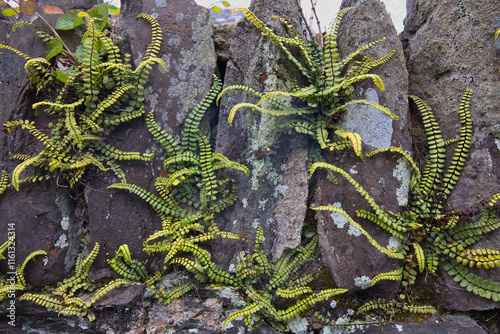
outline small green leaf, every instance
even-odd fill
[[[15,11],[20,9],[17,8],[17,7],[13,9],[11,8],[6,9],[2,11],[2,15],[7,16],[13,16],[19,14],[19,11]]]
[[[63,83],[66,83],[67,81],[68,75],[69,74],[64,71],[60,69],[56,69],[56,78]]]
[[[222,1],[222,4],[226,7],[230,7],[231,6],[229,2],[225,1]]]
[[[112,13],[117,15],[120,14],[120,9],[117,7],[113,5],[109,5],[108,7],[108,11]]]
[[[82,24],[82,18],[77,15],[79,11],[75,10],[72,10],[59,18],[55,26],[55,29],[62,30],[70,30]]]
[[[49,60],[54,57],[61,53],[63,49],[63,46],[60,40],[56,39],[54,39],[47,43],[46,59]]]
[[[217,13],[221,12],[221,11],[220,7],[216,6],[212,7],[212,10]]]
[[[19,4],[21,9],[22,13],[28,16],[30,16],[34,15],[37,9],[37,5],[35,1],[36,0],[21,0]]]
[[[102,31],[106,26],[108,18],[108,4],[106,1],[105,3],[92,7],[88,12],[89,15],[95,20],[94,22],[97,28]]]
[[[44,13],[47,14],[64,14],[64,11],[58,7],[54,6],[42,6],[41,8]]]

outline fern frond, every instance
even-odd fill
[[[397,269],[396,270],[376,275],[371,281],[371,286],[373,286],[380,281],[385,280],[401,281],[403,274],[403,267],[401,267]]]
[[[19,285],[26,286],[26,282],[24,276],[24,270],[29,261],[36,256],[41,255],[47,255],[47,253],[46,252],[42,250],[38,250],[31,253],[27,256],[22,265],[18,266],[16,274],[17,280]]]
[[[5,191],[9,185],[9,180],[8,173],[6,170],[2,170],[1,172],[0,179],[0,195],[2,195]],[[0,247],[0,259],[2,259],[2,255],[1,255],[3,252],[2,247]]]
[[[389,109],[376,103],[372,102],[368,100],[360,99],[361,100],[356,100],[350,101],[338,107],[333,111],[332,115],[346,109],[348,105],[355,104],[359,104],[359,103],[368,105],[377,109],[383,112],[389,116],[394,120],[398,120],[399,116],[394,115]]]
[[[162,38],[162,30],[157,20],[153,17],[144,13],[142,13],[137,16],[137,18],[142,18],[149,22],[151,26],[152,31],[151,32],[151,41],[147,48],[145,53],[143,57],[143,61],[151,58],[156,57],[160,49]]]
[[[361,144],[362,144],[360,135],[357,133],[352,132],[348,132],[344,130],[339,128],[334,133],[343,138],[348,138],[351,142],[355,152],[355,154],[363,160],[364,160],[362,155],[361,148]]]

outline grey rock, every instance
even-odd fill
[[[380,326],[372,326],[361,329],[356,329],[351,333],[369,333],[367,334],[384,333],[392,334],[403,333],[423,334],[432,333],[481,334],[487,333],[483,328],[476,323],[473,319],[468,316],[463,315],[443,316],[434,315],[430,317],[425,321],[420,323],[412,323],[404,322]],[[327,334],[329,333],[323,329],[323,334]]]
[[[500,44],[494,41],[494,33],[500,25],[500,3],[494,0],[478,2],[474,1],[428,1],[412,0],[407,3],[407,15],[402,38],[407,46],[405,51],[410,78],[409,83],[409,92],[423,99],[432,109],[441,127],[445,139],[458,138],[459,124],[458,109],[461,97],[467,87],[474,92],[472,97],[470,110],[473,122],[473,137],[468,159],[460,178],[448,201],[450,208],[464,212],[473,208],[480,208],[480,201],[489,199],[500,190],[500,115],[498,107],[500,103],[500,84],[498,80],[500,65]],[[452,309],[459,310],[496,308],[500,305],[472,294],[467,293],[443,271],[444,275],[429,279],[433,290],[441,300]],[[470,248],[486,248],[497,249],[500,242],[500,233],[496,231]],[[500,281],[500,270],[476,271],[482,278]],[[448,151],[448,159],[453,153],[453,146]]]
[[[227,120],[230,109],[239,102],[257,102],[254,97],[241,90],[225,93],[221,100],[217,145],[217,151],[249,167],[251,175],[249,179],[239,173],[231,174],[239,188],[239,198],[237,203],[223,212],[218,218],[218,222],[222,228],[243,235],[247,235],[252,241],[257,225],[263,226],[265,238],[264,246],[268,254],[272,254],[272,259],[277,259],[284,247],[272,248],[278,242],[277,235],[290,227],[280,225],[287,220],[295,221],[294,228],[300,231],[305,214],[305,207],[308,191],[307,183],[301,182],[295,183],[292,178],[284,178],[284,172],[293,166],[295,171],[302,174],[299,178],[307,178],[305,167],[305,157],[301,152],[302,160],[298,161],[295,155],[303,150],[303,143],[296,147],[292,145],[292,136],[279,133],[276,129],[276,117],[243,108],[237,112],[233,125],[229,125]],[[261,92],[287,89],[280,77],[287,72],[281,64],[286,57],[268,38],[260,34],[254,24],[242,19],[234,29],[230,52],[231,57],[227,66],[224,86],[235,85],[245,85]],[[250,8],[260,20],[279,33],[279,22],[270,18],[274,10],[278,10],[290,19],[291,23],[300,31],[300,19],[297,12],[296,2],[291,0],[270,1],[254,1]],[[231,252],[219,244],[213,248],[216,253],[215,258],[227,265],[237,253],[231,244]],[[285,247],[292,247],[300,242],[300,232],[295,234]],[[290,197],[294,195],[293,212],[288,203],[285,208],[277,208],[279,200],[283,205]],[[279,210],[281,217],[278,221],[275,215]]]
[[[339,29],[338,44],[342,58],[366,44],[386,37],[387,41],[378,43],[362,53],[376,59],[396,49],[396,52],[391,60],[378,69],[371,71],[382,78],[386,89],[382,92],[368,80],[362,81],[355,86],[354,99],[367,99],[385,106],[400,118],[396,121],[370,106],[358,105],[348,109],[341,117],[340,123],[344,129],[359,133],[363,141],[363,149],[366,154],[375,149],[396,146],[409,151],[411,142],[408,128],[409,124],[407,95],[407,77],[401,44],[388,14],[380,0],[368,1],[343,1],[342,7],[357,6],[345,15]],[[318,211],[316,216],[318,223],[319,243],[324,262],[331,272],[336,283],[343,288],[360,289],[366,280],[380,273],[396,269],[400,265],[374,248],[358,230],[352,227],[342,215],[326,211]],[[409,173],[408,167],[398,154],[379,154],[363,162],[360,158],[355,157],[352,148],[343,151],[325,152],[327,161],[347,171],[376,201],[383,209],[395,212],[402,210],[408,199]],[[370,210],[368,204],[346,180],[339,176],[339,185],[335,185],[327,179],[325,173],[318,173],[318,184],[315,195],[315,205],[333,205],[340,206],[373,237],[381,246],[388,247],[393,241],[388,233],[369,222],[356,217],[355,210],[365,209]],[[384,282],[374,289],[387,296],[394,292],[398,285],[391,282]]]

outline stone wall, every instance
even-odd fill
[[[345,129],[361,133],[364,152],[395,145],[411,153],[418,163],[425,157],[425,139],[417,112],[408,106],[408,95],[417,95],[428,103],[436,115],[446,139],[458,137],[458,105],[465,88],[472,88],[473,141],[466,167],[450,199],[451,209],[469,210],[500,191],[500,42],[494,43],[493,36],[500,23],[500,5],[499,1],[408,0],[404,32],[398,36],[382,3],[377,0],[343,0],[342,7],[357,6],[345,16],[339,32],[339,49],[343,57],[366,43],[386,37],[384,41],[365,52],[376,59],[395,49],[394,58],[374,72],[382,77],[387,90],[381,91],[368,80],[356,84],[355,96],[385,105],[400,118],[396,122],[373,107],[356,105],[342,116],[341,123]],[[236,91],[225,95],[204,121],[204,129],[218,123],[217,151],[251,168],[249,179],[239,172],[224,174],[239,186],[239,201],[215,217],[220,229],[254,238],[256,226],[262,226],[265,234],[264,247],[271,261],[276,261],[286,248],[293,248],[300,244],[309,199],[313,197],[314,205],[337,204],[354,217],[354,211],[368,207],[347,181],[342,179],[336,187],[320,173],[314,190],[309,189],[307,162],[308,139],[305,135],[283,134],[275,130],[276,118],[247,109],[238,111],[231,127],[227,121],[229,110],[237,103],[253,99],[246,92]],[[90,280],[116,276],[106,262],[106,253],[113,254],[121,244],[128,244],[134,257],[145,262],[150,273],[163,266],[162,259],[142,253],[143,240],[161,227],[160,219],[146,202],[127,192],[106,188],[117,181],[112,173],[93,172],[78,194],[58,186],[57,179],[35,184],[22,184],[20,191],[9,188],[0,199],[0,209],[3,225],[15,222],[17,238],[16,258],[21,261],[38,248],[47,251],[48,258],[32,260],[26,269],[28,285],[35,289],[54,284],[72,274],[77,254],[82,251],[88,255],[96,241],[103,247],[90,272]],[[226,68],[217,68],[214,31],[209,11],[196,5],[193,0],[157,1],[128,1],[122,1],[121,33],[123,51],[130,53],[137,64],[150,41],[149,23],[135,18],[141,12],[149,13],[158,19],[164,35],[160,53],[168,68],[166,72],[155,64],[147,90],[147,109],[155,109],[155,120],[176,137],[180,136],[186,116],[210,87],[213,73],[224,73],[224,85],[246,85],[262,92],[289,89],[282,79],[292,67],[277,47],[246,20],[240,20],[231,32]],[[139,333],[197,330],[201,333],[217,333],[228,311],[233,309],[231,297],[200,290],[167,306],[154,302],[139,285],[117,290],[97,307],[98,319],[94,323],[62,317],[26,302],[20,303],[19,332],[45,329],[49,331]],[[397,268],[398,262],[389,260],[352,229],[342,216],[323,211],[316,214],[321,260],[338,286],[358,291],[362,280]],[[327,153],[326,159],[348,171],[385,209],[397,212],[405,209],[408,199],[409,170],[398,154],[384,154],[362,161],[349,150]],[[142,118],[113,133],[112,144],[121,149],[140,152],[155,151],[154,161],[122,163],[129,182],[155,193],[154,182],[162,170],[165,153],[148,132]],[[1,50],[0,58],[0,121],[35,119],[30,108],[36,93],[29,89],[21,58],[6,50]],[[500,305],[465,291],[441,269],[436,276],[421,275],[421,283],[441,300],[446,310],[488,310]],[[16,163],[8,158],[17,153],[31,154],[41,149],[37,141],[22,131],[8,132],[0,131],[0,169],[14,170]],[[26,25],[11,33],[14,20],[0,20],[0,42],[35,56],[44,55],[44,46]],[[302,30],[295,0],[254,0],[250,8],[261,20],[278,30],[278,23],[270,18],[274,10],[286,15],[298,32]],[[226,270],[243,248],[242,244],[224,240],[210,243],[214,261]],[[386,232],[365,220],[362,225],[383,247],[392,243]],[[399,282],[388,282],[367,291],[369,295],[389,297],[395,293]],[[499,249],[500,234],[497,230],[474,247]],[[482,333],[473,321],[452,318],[455,327]],[[90,8],[93,4],[62,1],[59,6],[66,10]],[[500,270],[478,271],[485,278],[500,282]],[[3,322],[5,301],[0,306],[0,328],[10,328]],[[276,333],[268,326],[263,326],[258,333]],[[227,332],[239,334],[239,323]],[[50,120],[43,116],[36,120],[46,125]],[[0,231],[0,244],[5,240],[5,231]]]

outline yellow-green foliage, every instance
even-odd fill
[[[76,263],[75,274],[59,283],[56,287],[49,289],[42,293],[25,293],[18,299],[31,301],[48,308],[56,310],[60,313],[72,316],[86,317],[91,321],[95,320],[95,315],[91,309],[92,305],[112,290],[122,286],[134,283],[127,279],[118,279],[108,282],[95,283],[88,281],[88,272],[99,251],[99,245],[97,242],[93,249],[87,257],[83,259],[83,253],[79,254]],[[120,247],[121,255],[127,258],[126,251],[129,247]],[[37,254],[46,254],[42,250]]]
[[[356,61],[354,66],[349,66],[361,52],[384,40],[372,42],[360,48],[345,58],[341,60],[337,44],[338,30],[343,17],[352,7],[341,10],[331,22],[324,37],[324,45],[321,49],[314,41],[305,41],[283,17],[273,17],[281,22],[286,35],[285,37],[277,35],[261,21],[248,9],[240,9],[248,20],[254,24],[257,28],[283,51],[288,59],[292,62],[306,79],[307,83],[306,87],[300,87],[298,81],[292,80],[291,84],[292,92],[278,91],[273,91],[263,94],[250,87],[240,85],[228,86],[219,94],[218,100],[224,94],[231,90],[246,90],[260,99],[255,103],[244,102],[236,104],[230,111],[228,120],[231,125],[237,111],[242,108],[248,108],[279,117],[279,128],[286,133],[294,130],[299,133],[305,133],[316,139],[317,144],[323,149],[343,149],[347,146],[353,146],[357,155],[362,157],[361,148],[361,139],[358,133],[350,133],[339,128],[335,121],[336,117],[351,104],[357,103],[366,104],[382,111],[394,119],[399,118],[386,108],[378,104],[365,100],[352,100],[353,86],[356,82],[369,79],[381,90],[385,90],[381,76],[367,72],[389,61],[396,51],[393,51],[378,59],[373,60],[365,56],[361,62]],[[294,98],[303,102],[304,107],[293,107],[288,104],[287,99]],[[329,141],[331,131],[341,138],[347,138],[351,141]]]
[[[384,280],[400,280],[401,286],[395,299],[371,301],[365,304],[359,311],[382,310],[392,316],[399,310],[421,313],[436,311],[430,306],[421,307],[407,306],[405,300],[409,286],[414,283],[417,275],[425,270],[434,275],[437,269],[439,257],[446,261],[444,268],[461,286],[478,295],[496,301],[500,300],[500,283],[482,279],[468,272],[464,265],[486,269],[500,266],[500,251],[485,249],[470,250],[465,248],[481,240],[487,233],[500,227],[500,221],[494,216],[498,210],[496,203],[500,198],[500,194],[495,195],[482,211],[478,220],[473,223],[462,220],[459,212],[449,211],[445,204],[456,184],[466,161],[471,142],[472,128],[471,116],[469,111],[472,92],[468,88],[462,98],[458,112],[461,125],[459,139],[455,141],[445,141],[439,127],[429,106],[419,98],[411,96],[422,116],[425,131],[428,139],[429,155],[422,175],[410,156],[398,148],[389,148],[372,151],[367,157],[389,151],[400,153],[412,169],[412,176],[410,184],[412,198],[408,205],[408,210],[400,213],[384,212],[375,201],[349,174],[337,167],[326,163],[315,163],[311,170],[311,176],[317,168],[326,168],[340,174],[350,182],[369,204],[373,212],[362,210],[356,211],[358,217],[371,221],[401,240],[402,245],[395,249],[388,249],[379,245],[370,235],[343,210],[332,206],[320,206],[312,209],[334,211],[345,216],[351,225],[359,229],[377,249],[391,257],[403,260],[401,268],[387,273],[381,273],[372,279],[372,285]],[[457,143],[450,163],[445,170],[446,148],[453,142]]]
[[[145,112],[143,89],[152,66],[155,62],[166,69],[164,62],[156,57],[162,37],[161,31],[156,20],[151,16],[144,14],[138,15],[151,23],[153,34],[152,40],[143,59],[134,71],[128,63],[129,56],[125,55],[125,62],[121,58],[120,51],[111,38],[97,27],[93,17],[83,11],[77,15],[85,20],[87,28],[82,39],[78,62],[65,72],[56,68],[44,58],[33,58],[8,46],[0,45],[1,48],[8,49],[27,59],[25,69],[31,82],[36,86],[37,94],[42,93],[45,100],[33,104],[33,108],[55,116],[57,120],[48,135],[40,131],[33,121],[10,121],[4,124],[8,132],[20,128],[29,132],[44,145],[43,150],[34,156],[16,155],[12,158],[23,158],[12,174],[12,184],[18,191],[20,183],[41,181],[51,176],[61,176],[67,180],[71,188],[80,180],[88,166],[92,165],[104,171],[111,169],[124,183],[125,176],[115,160],[151,160],[154,154],[141,154],[137,152],[123,152],[104,143],[108,133],[118,125],[140,116]],[[21,173],[30,167],[41,170],[43,175],[21,178]],[[36,28],[34,24],[23,22],[29,25]],[[41,37],[47,41],[46,34]]]

